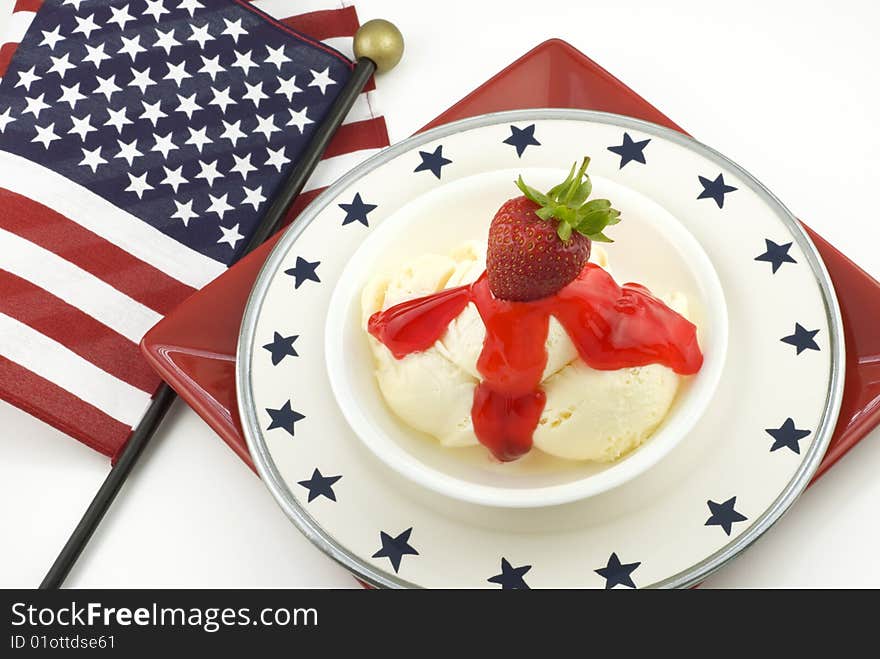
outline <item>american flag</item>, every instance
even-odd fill
[[[8,42],[0,52],[0,396],[109,456],[117,453],[142,415],[160,381],[141,358],[137,346],[144,333],[185,298],[221,273],[240,253],[277,187],[318,125],[350,73],[351,40],[358,24],[354,8],[325,0],[17,0]],[[388,143],[384,119],[375,112],[372,86],[359,98],[291,214],[295,213],[334,179]]]

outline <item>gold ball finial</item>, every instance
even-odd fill
[[[356,58],[366,57],[375,63],[377,71],[381,73],[389,70],[396,66],[401,59],[404,51],[404,40],[402,34],[395,25],[385,19],[373,19],[363,24],[357,31],[354,37],[353,49]]]

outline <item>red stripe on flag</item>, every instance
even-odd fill
[[[163,315],[169,312],[194,292],[193,288],[181,283],[155,268],[137,259],[127,252],[49,208],[19,194],[0,188],[0,226],[56,254],[101,279],[123,293]]]
[[[317,11],[281,19],[282,23],[317,40],[322,40],[335,37],[348,36],[353,36],[359,26],[356,11],[352,6],[339,9]]]
[[[320,188],[301,193],[296,199],[288,210],[283,221],[283,226],[290,224],[302,211],[310,203],[322,192],[327,188]]]
[[[147,365],[142,358],[138,346],[83,312],[41,288],[7,271],[0,269],[0,312],[12,317],[62,345],[112,375],[149,394],[153,393],[160,383],[160,379]]]
[[[324,159],[365,149],[382,148],[388,145],[388,137],[384,118],[374,118],[340,126],[326,150]]]
[[[0,397],[105,455],[112,456],[123,446],[131,432],[130,428],[77,397],[6,358],[0,356]]]
[[[0,48],[0,77],[4,76],[8,68],[12,58],[18,46],[18,43],[4,43]]]
[[[13,10],[13,12],[26,11],[37,12],[43,4],[43,0],[16,0]]]

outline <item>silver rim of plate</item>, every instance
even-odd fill
[[[829,329],[831,372],[824,408],[812,442],[794,476],[773,503],[743,532],[710,556],[682,571],[650,585],[655,588],[682,588],[696,585],[748,547],[781,518],[807,486],[826,451],[834,430],[843,394],[844,350],[841,314],[830,277],[814,245],[796,218],[771,192],[745,170],[718,152],[677,131],[648,122],[620,115],[594,111],[549,108],[492,113],[450,123],[408,138],[366,160],[327,189],[306,208],[273,249],[261,270],[248,300],[238,339],[236,378],[238,405],[245,437],[259,475],[287,515],[302,533],[321,550],[365,582],[375,587],[408,588],[419,586],[377,568],[350,552],[320,526],[296,500],[275,465],[262,434],[251,384],[253,351],[258,317],[271,279],[296,240],[313,219],[344,190],[369,173],[400,155],[441,138],[472,129],[499,124],[547,120],[587,121],[634,130],[678,144],[733,172],[777,214],[804,255],[822,292]]]

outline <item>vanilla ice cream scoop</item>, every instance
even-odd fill
[[[362,323],[374,357],[377,381],[384,399],[392,412],[408,425],[439,440],[446,447],[478,445],[471,417],[474,390],[482,378],[476,366],[487,331],[475,306],[471,302],[431,348],[396,359],[384,345],[365,330],[372,314],[412,299],[475,282],[485,269],[485,248],[478,242],[467,242],[446,256],[431,254],[418,257],[390,274],[377,276],[369,281],[362,294]],[[549,454],[572,460],[613,461],[639,446],[660,424],[674,401],[680,377],[670,369],[659,364],[608,371],[593,370],[583,362],[563,326],[551,316],[546,344],[547,360],[540,384],[546,395],[546,404],[533,436],[534,446]],[[686,317],[687,302],[683,295],[675,294],[663,299],[669,307]],[[607,254],[594,244],[591,261],[608,270]]]

